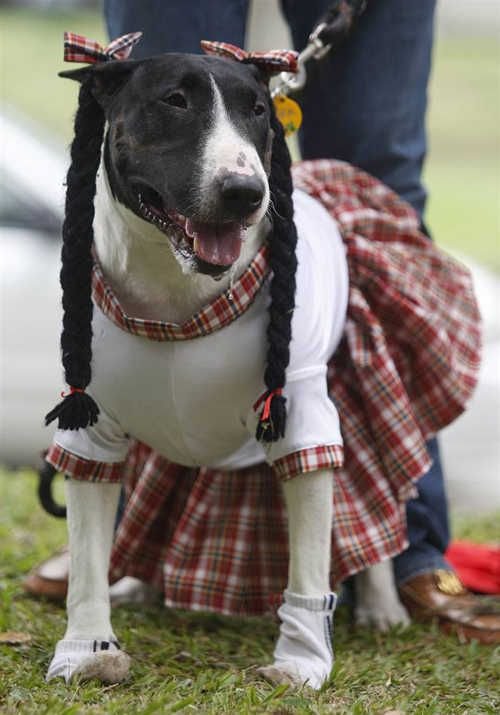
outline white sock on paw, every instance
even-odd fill
[[[57,643],[55,651],[47,673],[46,682],[56,677],[63,677],[68,683],[74,675],[90,678],[95,677],[105,682],[118,682],[124,679],[129,671],[130,657],[121,651],[117,643],[113,641],[87,640],[62,640]]]
[[[281,620],[280,634],[274,653],[274,667],[281,671],[290,675],[291,680],[297,683],[305,683],[316,690],[329,678],[333,662],[332,638],[333,634],[333,615],[337,600],[336,594],[330,593],[318,598],[308,598],[285,590],[283,604],[277,612]]]

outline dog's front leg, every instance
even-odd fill
[[[120,650],[111,626],[108,578],[108,570],[120,485],[66,480],[66,497],[70,555],[70,568],[67,603],[68,623],[64,639],[58,643],[47,674],[47,680],[59,676],[64,677],[68,681],[74,676],[82,679],[97,678],[104,682],[119,682],[127,676],[130,658]]]
[[[333,662],[332,641],[333,613],[337,597],[330,590],[329,576],[333,509],[333,476],[331,470],[321,470],[316,472],[296,477],[284,483],[283,488],[288,517],[290,559],[288,585],[284,595],[284,602],[278,612],[281,620],[280,635],[275,649],[273,665],[259,669],[260,673],[273,682],[278,683],[284,682],[296,685],[305,684],[318,690],[329,676]]]

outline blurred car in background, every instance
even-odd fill
[[[7,466],[37,465],[41,451],[49,445],[53,429],[44,427],[42,418],[58,399],[58,390],[63,384],[59,353],[61,313],[58,273],[59,269],[60,237],[64,198],[63,181],[66,163],[63,153],[51,147],[49,142],[37,139],[30,128],[17,117],[1,114],[2,151],[0,157],[0,463]]]

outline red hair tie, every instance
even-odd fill
[[[274,397],[282,395],[282,388],[276,388],[276,389],[263,393],[255,403],[253,407],[254,411],[257,411],[261,404],[263,403],[263,408],[259,420],[261,422],[267,421],[270,416],[271,403]]]
[[[67,393],[66,394],[63,390],[61,393],[61,397],[65,398],[66,397],[75,393],[85,393],[85,389],[84,389],[71,386],[69,388],[69,392]]]

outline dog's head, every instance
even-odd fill
[[[184,268],[215,274],[227,269],[238,259],[246,228],[259,222],[267,211],[269,200],[268,174],[272,139],[268,90],[263,76],[256,66],[208,56],[167,54],[141,61],[115,61],[63,73],[63,76],[91,83],[92,93],[105,112],[108,127],[105,142],[105,165],[112,191],[116,199],[163,234]]]

